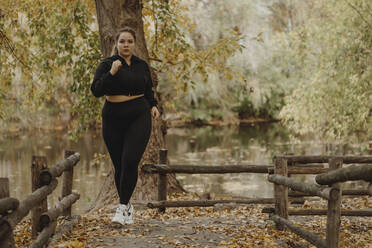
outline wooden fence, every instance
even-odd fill
[[[80,154],[72,151],[64,151],[64,159],[50,168],[47,168],[45,157],[37,156],[33,156],[31,169],[32,175],[32,193],[22,201],[9,197],[9,182],[8,178],[0,178],[0,247],[14,247],[14,240],[13,231],[16,225],[31,211],[32,236],[37,239],[32,243],[31,248],[43,247],[54,232],[56,228],[57,218],[62,215],[71,216],[71,206],[80,198],[80,194],[72,193],[73,171],[73,167],[77,164],[80,159]],[[58,182],[56,178],[62,175],[63,173],[61,199],[55,207],[48,209],[47,202],[47,196],[52,193],[57,186]]]
[[[275,222],[278,229],[282,230],[286,227],[317,247],[332,248],[338,247],[339,239],[339,233],[341,221],[341,215],[358,216],[372,216],[372,209],[356,210],[341,210],[342,194],[341,183],[354,180],[364,180],[370,183],[366,190],[358,191],[348,191],[354,195],[372,194],[372,163],[372,156],[281,156],[275,158],[275,163],[274,174],[268,176],[268,180],[274,184],[275,209],[265,208],[262,212],[271,213],[276,213],[270,217]],[[315,178],[316,183],[304,183],[289,177],[288,163],[329,163],[329,172],[317,175]],[[326,239],[325,240],[312,233],[301,228],[288,221],[288,215],[326,215],[327,215]],[[296,210],[288,209],[288,188],[297,191],[305,193],[296,195],[305,195],[318,196],[328,201],[328,210],[318,209],[319,210],[310,209],[304,209]],[[343,168],[342,164],[366,164],[364,165],[353,165]]]
[[[266,174],[274,170],[274,165],[167,165],[167,150],[162,148],[159,152],[159,157],[158,164],[145,164],[140,168],[144,173],[158,174],[158,201],[150,202],[147,204],[149,208],[158,208],[159,212],[164,213],[167,207],[196,207],[194,206],[203,207],[213,206],[216,204],[230,203],[243,204],[275,204],[275,198],[249,198],[225,200],[204,200],[182,201],[167,201],[167,174],[172,173],[197,174],[213,174],[236,173],[262,173]],[[328,168],[323,168],[323,165],[315,164],[308,166],[304,166],[297,163],[293,163],[289,165],[288,173],[293,174],[320,174],[328,171]],[[299,198],[294,194],[294,198],[290,198],[291,203],[298,203],[302,204],[304,202],[304,198]]]

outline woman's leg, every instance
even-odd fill
[[[138,175],[138,165],[146,148],[148,142],[150,137],[152,125],[151,115],[150,111],[147,109],[140,114],[137,119],[133,120],[126,130],[124,136],[124,142],[122,152],[121,160],[121,164],[122,168],[120,178],[120,204],[128,204],[137,183]]]
[[[114,175],[115,183],[119,197],[121,196],[120,180],[122,168],[121,161],[123,147],[124,141],[124,135],[125,127],[122,126],[118,120],[114,118],[109,118],[112,116],[106,116],[108,117],[103,117],[102,122],[102,130],[103,138],[114,166]]]

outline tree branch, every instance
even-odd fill
[[[372,29],[372,25],[367,21],[359,10],[353,5],[346,0],[345,1],[346,3],[357,12],[365,23]]]
[[[15,58],[17,60],[26,68],[30,71],[31,71],[31,68],[20,59],[15,52],[15,49],[11,41],[5,34],[3,31],[3,30],[0,29],[0,45],[3,45],[5,48],[5,50],[12,54]]]

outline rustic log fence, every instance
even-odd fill
[[[33,156],[31,169],[32,175],[32,193],[22,201],[9,197],[9,182],[8,178],[0,178],[0,247],[14,247],[14,240],[13,231],[16,225],[31,211],[32,238],[38,238],[31,244],[31,248],[43,247],[55,231],[58,216],[71,216],[71,206],[80,198],[80,194],[72,193],[73,173],[73,167],[80,161],[80,154],[72,151],[65,151],[63,160],[58,162],[52,168],[47,168],[46,162],[46,158],[41,156]],[[56,206],[48,210],[47,203],[47,196],[53,192],[58,185],[57,177],[63,175],[61,200]]]
[[[159,157],[158,164],[144,164],[141,168],[142,172],[153,174],[158,174],[158,201],[150,202],[146,205],[150,208],[158,208],[159,213],[164,213],[167,207],[208,207],[217,204],[233,203],[238,204],[275,204],[275,198],[252,198],[223,200],[204,200],[182,201],[167,201],[167,174],[172,173],[197,174],[213,174],[236,173],[262,173],[266,174],[274,171],[274,165],[167,165],[167,149],[159,149]],[[299,163],[291,163],[288,169],[288,174],[318,174],[328,172],[328,168],[325,168],[321,165],[317,164],[303,165]],[[294,198],[290,198],[291,203],[303,203],[305,199],[295,196]]]
[[[339,239],[339,233],[341,221],[341,215],[350,216],[372,216],[372,209],[352,210],[345,210],[341,209],[341,205],[342,195],[348,193],[351,195],[372,195],[372,163],[372,156],[279,156],[274,159],[275,163],[274,174],[268,175],[268,181],[274,183],[275,209],[271,208],[264,208],[263,213],[276,213],[270,217],[276,223],[276,227],[280,230],[287,228],[300,236],[317,247],[334,248],[338,247]],[[316,183],[304,183],[289,177],[288,163],[329,163],[329,171],[326,173],[318,174],[315,178]],[[316,235],[288,221],[288,215],[327,215],[326,239],[323,239]],[[288,188],[292,189],[294,194],[301,192],[298,196],[318,196],[328,201],[328,209],[300,209],[298,210],[288,209]],[[341,189],[341,183],[355,180],[364,180],[370,183],[366,190],[353,190],[343,193]],[[363,165],[353,165],[343,168],[342,164],[365,164]]]

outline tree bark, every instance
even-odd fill
[[[40,229],[42,229],[49,225],[51,223],[57,220],[58,217],[62,215],[65,211],[66,209],[71,208],[72,204],[76,202],[80,197],[80,195],[75,193],[73,193],[69,195],[64,197],[61,201],[57,203],[57,205],[53,208],[44,213],[40,216]]]
[[[328,209],[288,209],[288,215],[299,216],[310,216],[308,215],[315,216],[322,215],[326,216],[328,212]],[[341,216],[352,216],[367,217],[371,217],[372,215],[372,209],[365,209],[353,210],[341,209]],[[275,208],[272,207],[262,208],[262,213],[275,213]]]
[[[304,229],[292,223],[286,219],[280,217],[274,214],[271,218],[276,224],[285,226],[290,230],[309,242],[319,248],[327,248],[326,241],[315,234]]]
[[[209,174],[240,173],[267,173],[269,168],[273,168],[272,166],[266,165],[175,165],[161,166],[154,164],[146,164],[142,166],[142,171],[149,173],[174,173],[197,174]]]
[[[62,198],[63,198],[72,194],[73,178],[73,168],[71,165],[70,169],[67,170],[63,172],[62,185],[61,199]],[[74,151],[66,150],[64,152],[64,158],[66,159],[72,155],[76,154],[75,153]],[[66,216],[71,216],[71,205],[70,207],[64,210],[63,215]]]
[[[9,178],[0,178],[0,198],[2,202],[0,205],[3,204],[3,210],[0,211],[0,214],[4,216],[8,214],[7,208],[8,210],[11,204],[9,202],[9,201],[14,203],[13,208],[16,204],[16,208],[18,208],[19,204],[18,200],[13,198],[9,198],[10,194],[9,193]],[[9,223],[8,223],[2,219],[0,219],[0,247],[8,248],[12,248],[15,246],[13,230],[10,227]],[[6,238],[1,238],[1,237],[5,237]],[[16,201],[17,203],[14,202]]]
[[[44,186],[40,188],[35,191],[25,199],[21,201],[19,206],[16,211],[15,211],[8,215],[3,218],[2,219],[1,223],[2,227],[0,230],[0,241],[2,237],[2,235],[8,231],[13,230],[16,225],[28,214],[30,210],[36,206],[42,201],[50,194],[52,193],[55,188],[56,188],[58,183],[56,179],[53,179],[50,185]]]
[[[41,171],[47,168],[47,160],[45,156],[32,156],[32,163],[31,167],[32,177],[32,192],[36,191],[37,189],[41,187],[40,182],[40,175]],[[31,209],[31,218],[32,234],[32,238],[36,238],[37,234],[41,231],[39,223],[40,215],[44,212],[48,210],[47,198],[40,202],[40,204]]]
[[[329,173],[321,174],[317,175],[315,179],[317,183],[323,185],[327,185],[340,182],[344,182],[354,180],[359,180],[372,181],[372,164],[368,164],[364,165],[352,165],[348,167],[344,168],[340,168],[336,170],[328,172]]]
[[[342,195],[351,196],[357,196],[368,195],[372,195],[372,185],[371,187],[371,191],[368,191],[368,189],[364,190],[360,189],[361,190],[352,190],[354,189],[348,190],[342,190]],[[290,197],[302,197],[307,196],[311,197],[312,196],[316,196],[316,194],[310,193],[306,193],[295,191],[289,191],[289,193],[288,193]]]
[[[69,170],[75,166],[80,160],[80,153],[76,153],[70,156],[70,157],[60,161],[52,167],[47,169],[43,170],[40,175],[40,186],[47,185],[49,185],[52,180],[57,177],[61,176],[64,171]]]
[[[289,187],[294,190],[295,190],[306,193],[314,194],[318,196],[328,200],[332,199],[336,200],[338,196],[339,190],[338,190],[331,188],[323,188],[320,186],[316,184],[308,183],[304,183],[298,180],[291,178],[286,177],[279,175],[269,175],[268,177],[268,181],[271,182]]]
[[[9,178],[0,178],[0,199],[3,198],[8,197],[10,196],[9,191]]]
[[[313,156],[303,156],[289,155],[285,155],[283,156],[275,156],[275,158],[280,158],[287,159],[288,162],[299,163],[328,163],[329,159],[339,158],[342,159],[344,164],[351,164],[356,163],[360,164],[365,163],[372,163],[372,156],[323,156],[319,155]]]
[[[283,185],[274,184],[274,188],[275,208],[275,214],[285,219],[288,219],[288,187],[283,186]],[[287,177],[288,175],[287,161],[284,159],[279,159],[274,159],[275,163],[274,174],[279,175]],[[284,225],[281,225],[283,224],[277,222],[275,227],[279,230],[284,230]]]
[[[272,198],[251,198],[249,199],[242,199],[220,200],[197,200],[175,201],[160,201],[150,202],[146,205],[150,208],[175,207],[206,207],[213,206],[217,204],[227,204],[231,203],[240,204],[274,204],[276,199]],[[300,199],[299,200],[295,199],[289,199],[290,201],[293,200],[295,204],[296,203],[304,203],[304,201]]]
[[[4,215],[3,216],[10,214],[7,212],[11,211],[15,211],[18,207],[19,205],[19,203],[18,199],[13,198],[9,197],[4,198],[0,199],[0,215]]]
[[[330,186],[338,191],[337,199],[332,199],[328,201],[327,224],[326,237],[327,247],[331,248],[335,248],[339,247],[339,241],[341,221],[341,208],[342,196],[341,183],[335,183]],[[343,161],[339,158],[333,158],[329,160],[329,166],[330,170],[334,170],[341,169]]]
[[[101,50],[104,58],[110,56],[114,42],[114,36],[117,30],[125,26],[129,26],[136,31],[136,46],[134,54],[148,62],[149,57],[145,39],[142,16],[142,6],[139,0],[95,0],[99,30],[101,41]],[[144,154],[140,162],[140,165],[144,163],[156,163],[158,159],[158,150],[165,147],[164,135],[166,134],[166,123],[160,118],[157,120],[153,120],[150,139]],[[131,199],[142,200],[154,200],[157,198],[156,194],[157,176],[145,174],[139,171],[139,176],[136,188]],[[112,167],[96,199],[96,207],[109,203],[116,202],[118,198],[114,182],[113,169]],[[174,173],[168,176],[168,192],[180,191],[184,191],[176,179]],[[159,110],[162,114],[162,103],[160,97],[156,90],[157,83],[157,79],[149,63],[154,86],[154,91],[159,103]]]
[[[147,173],[174,173],[197,174],[207,174],[240,173],[261,173],[265,174],[267,173],[272,174],[274,171],[274,167],[270,165],[184,165],[176,164],[178,165],[160,166],[157,164],[144,164],[141,169]],[[328,168],[323,168],[290,167],[288,170],[288,174],[319,174],[328,172]]]
[[[38,236],[36,240],[36,241],[31,244],[30,248],[42,248],[49,240],[49,239],[54,233],[56,229],[57,223],[57,221],[55,221],[51,223],[46,227],[42,230],[42,231]]]

